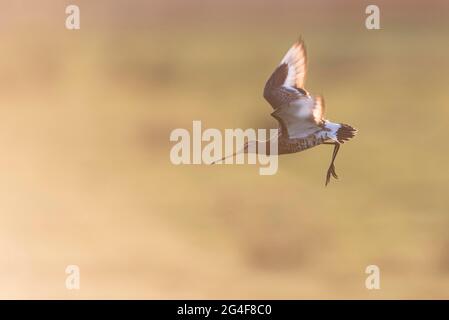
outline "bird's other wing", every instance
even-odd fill
[[[305,81],[307,64],[307,57],[305,45],[302,39],[298,39],[288,51],[282,60],[281,64],[288,64],[288,75],[284,85],[286,86],[304,89],[304,85]]]
[[[287,134],[290,139],[300,138],[304,138],[322,129],[324,109],[324,100],[320,97],[315,97],[305,96],[288,105],[284,105],[276,109],[271,115],[279,121],[282,134]]]
[[[266,83],[264,90],[264,97],[272,106],[275,109],[301,96],[308,95],[307,91],[304,89],[304,85],[306,74],[307,57],[304,42],[300,39],[290,48],[281,61],[280,65],[275,70]]]
[[[315,97],[314,98],[314,105],[312,109],[312,113],[313,119],[318,125],[322,124],[322,123],[324,120],[325,107],[324,98],[321,96],[317,96]]]

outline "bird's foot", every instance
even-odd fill
[[[338,179],[338,176],[335,171],[335,167],[333,163],[332,163],[327,172],[326,181],[325,185],[327,186],[327,185],[330,181],[332,175],[335,179]]]

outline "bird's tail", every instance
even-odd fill
[[[346,124],[338,124],[341,126],[337,129],[336,133],[336,137],[339,143],[344,143],[344,142],[349,140],[354,137],[357,132],[358,131],[351,126]]]
[[[341,144],[349,140],[354,137],[357,132],[358,131],[351,126],[346,124],[330,122],[331,121],[325,121],[324,125],[328,132],[328,137],[332,140]]]

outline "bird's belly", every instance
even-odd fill
[[[296,138],[280,139],[279,144],[279,154],[286,153],[294,153],[309,149],[316,146],[321,144],[329,139],[325,131],[321,131],[310,135],[304,138]]]

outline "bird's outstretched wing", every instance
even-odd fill
[[[320,130],[322,130],[324,122],[324,99],[320,96],[315,97],[307,96],[303,96],[292,103],[278,107],[271,115],[280,122],[281,133],[288,136],[291,139],[304,138]]]
[[[272,106],[275,109],[302,96],[307,96],[308,94],[304,87],[306,72],[307,57],[304,42],[300,39],[290,48],[281,61],[280,65],[275,70],[266,83],[264,90],[264,97]]]

